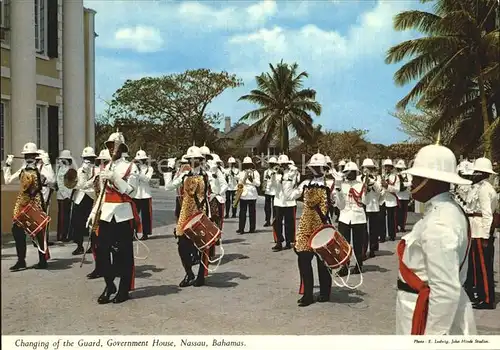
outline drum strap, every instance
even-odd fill
[[[315,211],[316,211],[323,223],[324,224],[331,224],[331,218],[327,215],[323,214],[320,208],[319,204],[315,206],[314,207]]]
[[[33,196],[34,197],[38,195],[41,197],[41,201],[42,209],[45,213],[46,211],[46,204],[43,197],[42,190],[42,186],[41,175],[37,168],[35,168],[36,173],[38,182],[37,185],[38,185]]]

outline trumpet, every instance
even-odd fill
[[[253,174],[253,170],[252,169],[249,169],[245,170],[245,172],[244,177],[242,181],[242,182],[237,185],[237,190],[235,196],[235,198],[233,204],[233,208],[237,208],[238,205],[241,197],[243,193],[245,184],[250,174]]]

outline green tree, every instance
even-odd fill
[[[453,141],[458,144],[474,145],[483,137],[485,152],[491,157],[491,134],[484,134],[495,117],[493,105],[499,110],[500,106],[500,68],[499,64],[500,52],[500,33],[495,25],[496,15],[499,6],[497,0],[434,0],[434,13],[414,10],[400,13],[394,19],[395,30],[416,30],[422,33],[424,37],[405,41],[389,49],[386,58],[386,63],[399,63],[407,58],[411,58],[393,75],[397,85],[404,85],[416,80],[415,87],[398,103],[398,107],[405,108],[411,102],[418,102],[419,106],[438,111],[438,117],[431,126],[433,131],[445,128],[459,115],[462,119]],[[430,2],[430,0],[421,0],[421,2]]]
[[[279,138],[281,149],[288,153],[289,147],[290,131],[295,132],[299,138],[306,142],[311,139],[313,127],[313,120],[310,113],[320,116],[321,112],[321,105],[315,100],[316,94],[315,90],[308,88],[303,89],[303,80],[309,76],[305,71],[298,73],[298,64],[296,63],[290,65],[282,61],[275,66],[269,64],[271,72],[262,74],[256,77],[257,89],[252,90],[250,94],[240,97],[239,101],[249,101],[260,107],[245,114],[239,121],[255,121],[242,135],[242,139],[248,139],[258,135],[262,135],[259,145],[260,151],[267,147],[273,139]]]
[[[228,88],[234,88],[242,85],[241,80],[234,75],[226,72],[213,72],[207,69],[196,69],[177,74],[166,75],[159,77],[146,77],[136,80],[128,80],[116,91],[110,104],[110,119],[114,127],[119,126],[124,131],[129,130],[136,143],[135,148],[141,147],[155,157],[174,156],[181,157],[194,140],[198,146],[205,144],[211,148],[217,149],[218,141],[218,131],[215,127],[224,117],[218,113],[207,112],[208,107],[213,100]]]

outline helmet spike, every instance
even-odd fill
[[[437,136],[436,141],[436,145],[440,145],[441,141],[441,130],[439,130]]]

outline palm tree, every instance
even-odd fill
[[[413,101],[419,106],[437,111],[439,116],[430,127],[435,131],[448,126],[459,118],[461,122],[454,139],[454,143],[473,145],[480,139],[484,138],[484,150],[491,157],[491,133],[486,133],[494,118],[493,105],[500,111],[500,91],[497,84],[500,80],[500,68],[499,64],[500,52],[500,33],[495,26],[496,14],[499,6],[497,0],[435,0],[434,13],[422,11],[406,11],[397,15],[394,20],[395,30],[406,30],[410,29],[420,31],[424,36],[417,39],[405,41],[389,49],[387,54],[386,63],[398,63],[409,57],[413,57],[394,74],[395,84],[404,85],[417,80],[413,90],[398,103],[398,108],[405,108]],[[424,3],[432,0],[420,0]]]
[[[306,71],[298,73],[298,63],[288,65],[282,61],[275,66],[269,64],[271,72],[256,76],[257,88],[253,90],[247,95],[240,97],[239,101],[244,100],[259,105],[260,107],[245,114],[239,121],[256,121],[242,133],[242,139],[248,139],[262,134],[259,144],[260,151],[267,147],[272,140],[279,137],[281,149],[285,152],[289,151],[290,130],[294,131],[303,141],[308,141],[312,138],[313,122],[310,112],[319,116],[321,112],[321,106],[315,99],[316,91],[312,89],[302,89],[304,78],[309,77]]]

